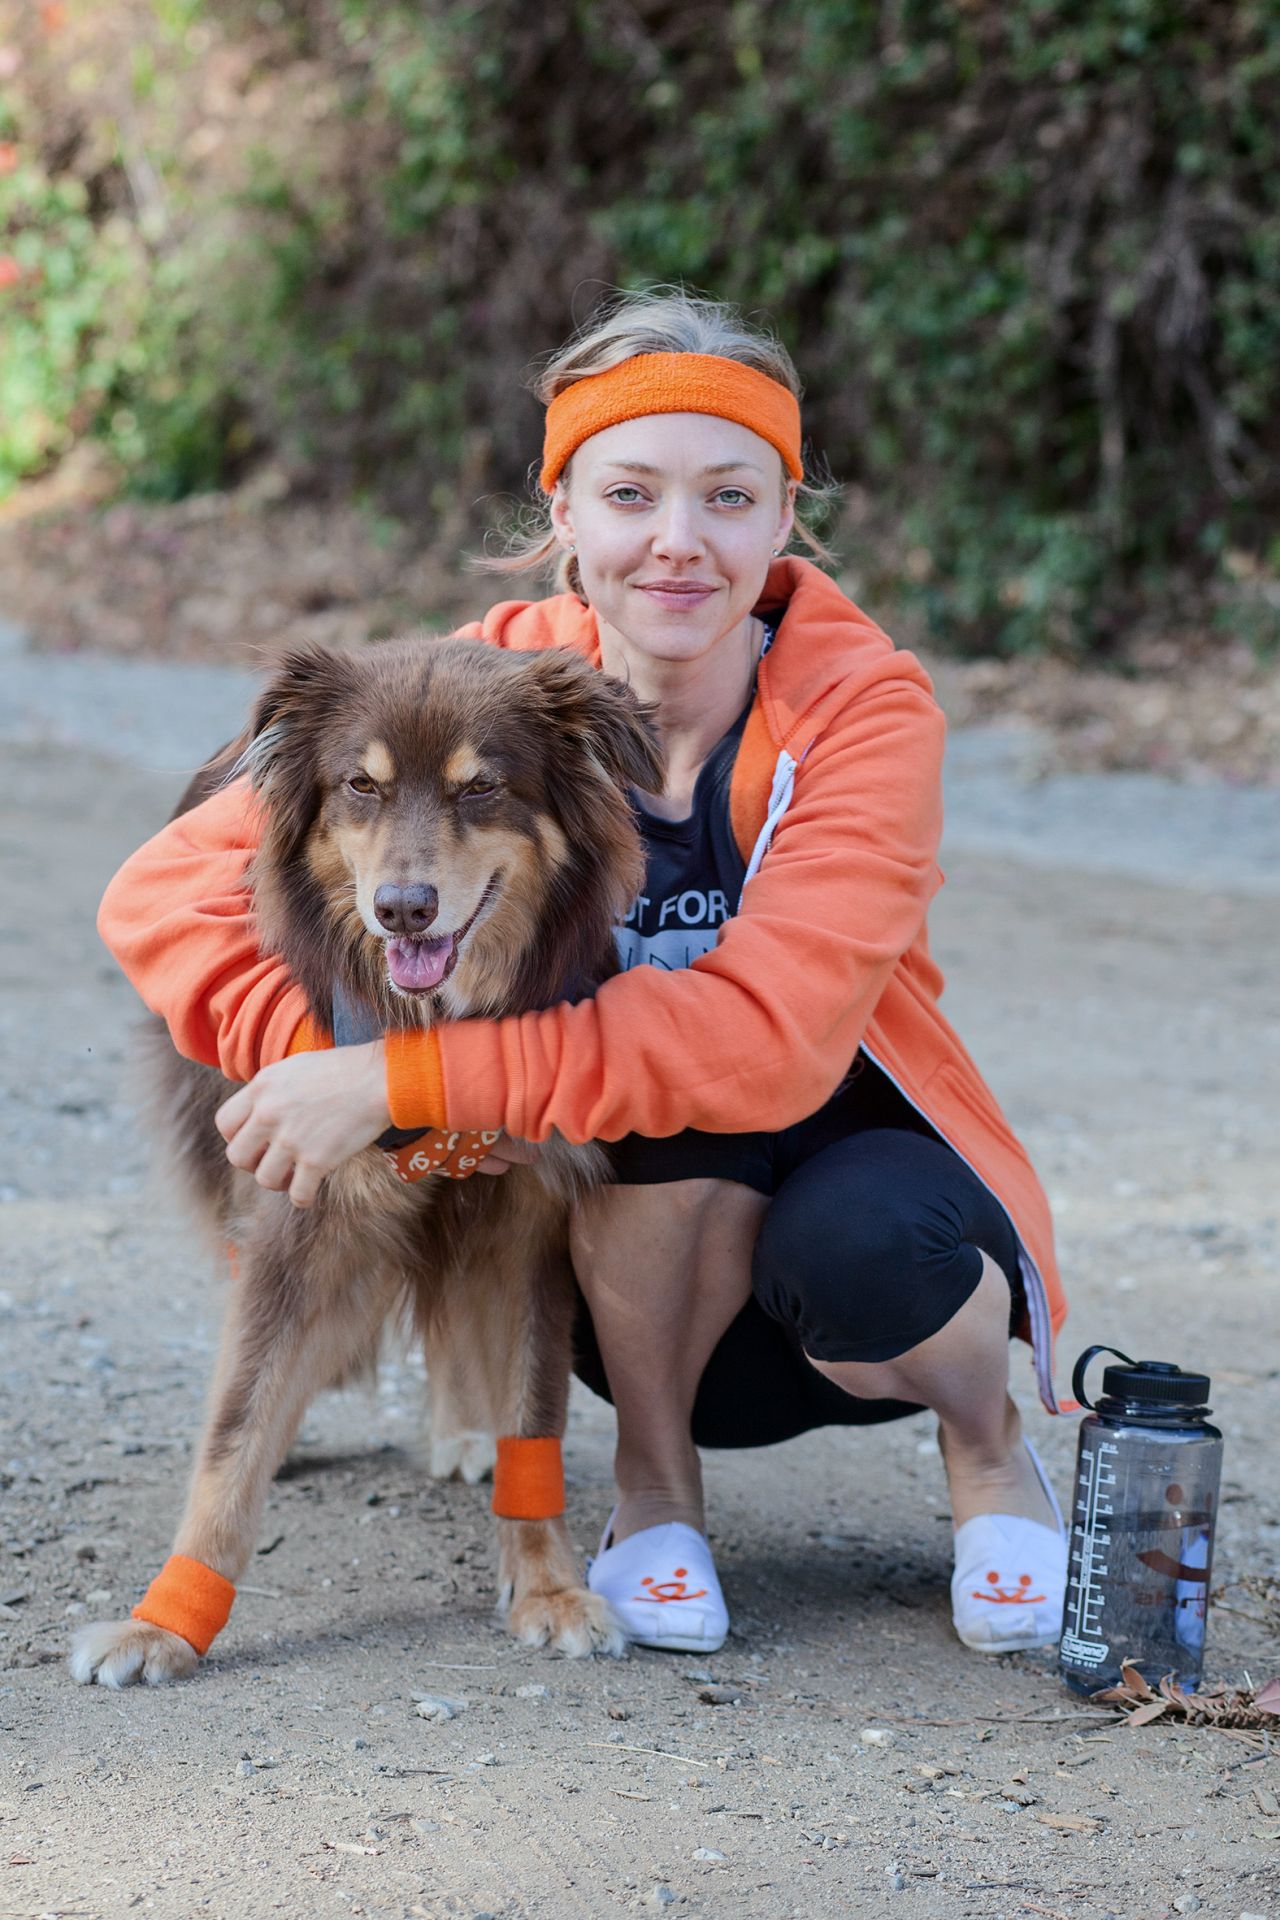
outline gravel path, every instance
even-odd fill
[[[135,1002],[93,935],[92,912],[108,873],[162,820],[186,770],[240,723],[247,683],[216,671],[22,655],[11,647],[0,667],[0,1914],[192,1916],[594,1916],[672,1910],[724,1920],[823,1920],[888,1911],[902,1920],[1280,1915],[1280,1764],[1224,1733],[1099,1721],[1061,1691],[1047,1655],[982,1660],[954,1642],[947,1615],[948,1535],[937,1454],[925,1419],[708,1460],[712,1528],[736,1626],[714,1661],[639,1653],[623,1663],[574,1664],[517,1649],[490,1622],[490,1536],[482,1493],[426,1480],[417,1452],[422,1381],[416,1362],[392,1360],[375,1394],[322,1397],[272,1494],[260,1554],[229,1629],[195,1681],[176,1690],[113,1695],[73,1686],[61,1661],[77,1621],[126,1611],[166,1553],[217,1334],[218,1286],[147,1160],[126,1072]],[[951,1012],[1034,1154],[1054,1199],[1073,1309],[1062,1361],[1095,1339],[1207,1365],[1228,1445],[1211,1671],[1261,1681],[1277,1670],[1280,1498],[1274,1468],[1280,1377],[1268,1313],[1280,1278],[1280,1025],[1275,994],[1275,797],[1127,779],[1026,781],[1026,738],[990,731],[953,742],[945,887],[933,921]],[[567,1451],[573,1538],[588,1551],[608,1504],[611,1415],[578,1394]],[[1030,1416],[1061,1491],[1070,1482],[1074,1424]],[[445,1725],[415,1715],[415,1693],[460,1695],[468,1706]],[[1014,1390],[1031,1410],[1029,1367],[1018,1349]],[[699,1697],[711,1678],[738,1699],[716,1706]]]

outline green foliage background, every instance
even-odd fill
[[[14,262],[0,294],[0,486],[39,472],[86,434],[106,440],[137,491],[163,497],[229,481],[268,455],[311,489],[354,491],[409,521],[457,520],[457,500],[522,486],[540,434],[536,407],[520,388],[532,356],[556,344],[606,285],[676,280],[770,313],[802,368],[812,443],[853,495],[856,531],[896,592],[916,597],[935,637],[969,650],[1115,650],[1138,623],[1217,623],[1265,648],[1280,632],[1280,12],[1271,0],[762,0],[551,0],[533,9],[515,0],[278,0],[68,0],[67,6],[0,1],[0,133],[14,151],[0,178],[0,258]]]

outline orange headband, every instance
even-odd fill
[[[688,353],[659,353],[633,356],[608,371],[579,379],[551,400],[546,416],[541,488],[549,494],[570,457],[589,437],[617,423],[661,413],[699,413],[733,421],[753,431],[778,451],[790,476],[798,481],[803,478],[799,402],[787,388],[760,371],[725,357]]]

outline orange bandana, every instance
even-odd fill
[[[790,476],[799,482],[803,477],[799,402],[786,387],[756,369],[724,357],[687,353],[660,353],[633,356],[608,371],[577,380],[553,399],[547,409],[540,487],[549,494],[570,457],[589,437],[613,425],[658,413],[699,413],[733,421],[753,431],[778,451]]]

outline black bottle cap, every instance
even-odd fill
[[[1185,1372],[1175,1364],[1155,1361],[1140,1361],[1127,1366],[1107,1366],[1103,1374],[1103,1393],[1105,1397],[1146,1404],[1178,1406],[1202,1406],[1207,1402],[1211,1385],[1209,1377],[1201,1373]]]
[[[1085,1371],[1094,1357],[1101,1352],[1112,1353],[1125,1364],[1106,1366],[1103,1375],[1103,1397],[1109,1401],[1141,1405],[1154,1409],[1205,1408],[1211,1388],[1210,1378],[1202,1373],[1185,1371],[1175,1364],[1161,1361],[1134,1361],[1116,1349],[1095,1345],[1079,1358],[1073,1373],[1073,1390],[1077,1399],[1086,1407],[1092,1407],[1083,1390]]]

